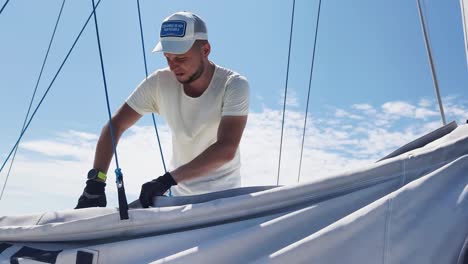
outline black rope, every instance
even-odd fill
[[[59,23],[64,6],[65,2],[65,0],[63,0],[55,25],[51,38],[49,42],[48,48],[44,59],[42,65],[33,93],[32,97],[30,101],[29,107],[26,114],[21,131],[23,131],[25,127],[32,106],[37,90],[43,71],[45,66],[54,37]],[[15,148],[13,156],[7,174],[6,179],[1,192],[0,195],[0,200],[2,199],[4,191],[8,181],[10,174],[17,152],[19,146],[18,144]]]
[[[138,13],[140,30],[141,40],[143,55],[145,70],[145,78],[147,78],[148,74],[147,64],[145,48],[144,41],[144,37],[142,23],[140,8],[139,0],[137,0]],[[164,171],[167,172],[166,166],[161,144],[155,117],[154,113],[152,113],[153,124],[155,129],[155,131],[157,138],[158,143],[161,157],[163,165]]]
[[[281,164],[281,158],[283,141],[284,127],[285,116],[286,104],[287,95],[288,81],[289,70],[290,60],[291,47],[292,39],[293,26],[294,18],[295,0],[293,0],[292,13],[291,21],[290,34],[289,44],[288,57],[286,75],[285,87],[284,100],[283,106],[282,123],[281,131],[280,146],[279,159],[278,166],[277,185],[279,185],[279,181]]]
[[[8,155],[6,159],[0,168],[0,172],[2,171],[5,165],[11,156],[14,150],[18,145],[23,136],[31,123],[37,112],[42,103],[50,90],[52,86],[62,69],[64,65],[68,59],[76,44],[81,36],[89,21],[90,20],[93,13],[91,13],[82,28],[64,59],[57,72],[54,76],[52,80],[41,99],[32,114],[24,129],[21,133],[15,144]],[[99,0],[96,5],[96,9],[99,4],[102,0]]]
[[[102,74],[105,93],[108,113],[111,138],[113,147],[116,166],[115,172],[116,174],[116,180],[118,191],[119,208],[120,216],[121,220],[128,219],[128,205],[126,199],[125,192],[124,188],[123,175],[119,166],[116,146],[116,142],[114,134],[114,131],[112,123],[112,115],[111,113],[109,99],[107,86],[104,66],[101,46],[100,41],[100,37],[98,28],[97,17],[95,10],[94,0],[92,0],[93,8],[93,14],[95,25],[96,34],[99,53],[101,70]]]
[[[7,0],[4,4],[0,10],[0,14],[1,14],[10,0]]]
[[[300,180],[301,171],[302,165],[303,153],[305,137],[307,121],[309,104],[310,95],[312,78],[313,70],[314,66],[316,49],[317,37],[318,33],[319,21],[321,6],[321,0],[319,0],[316,24],[314,42],[313,48],[313,52],[311,66],[309,79],[309,83],[307,99],[306,106],[304,122],[302,141],[301,148],[300,160],[298,176],[298,183]]]

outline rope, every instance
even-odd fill
[[[14,150],[18,145],[23,136],[31,123],[37,112],[42,103],[49,92],[53,84],[58,76],[71,53],[82,34],[88,23],[93,13],[91,13],[82,28],[64,59],[55,75],[54,76],[51,82],[43,95],[26,125],[20,135],[15,144],[8,155],[6,159],[0,168],[0,172],[1,172],[12,154]],[[99,4],[102,0],[99,0],[96,5],[96,9]]]
[[[143,55],[145,70],[145,78],[147,78],[148,74],[147,63],[145,50],[144,39],[142,24],[142,23],[139,0],[137,0],[138,13],[140,30],[141,40]],[[152,117],[156,135],[159,147],[161,157],[163,165],[164,171],[167,172],[166,166],[161,144],[157,126],[156,123],[155,116],[152,112]]]
[[[45,57],[43,61],[39,76],[36,82],[36,83],[32,97],[30,101],[29,107],[26,114],[21,131],[23,131],[25,127],[34,99],[36,94],[39,83],[48,57],[51,46],[53,42],[56,31],[57,28],[60,20],[63,9],[64,8],[65,0],[63,0],[55,25],[50,41],[48,47]],[[14,148],[14,152],[9,168],[4,185],[0,194],[0,200],[2,199],[5,188],[15,159],[19,144]]]
[[[1,14],[10,0],[7,0],[4,4],[0,10],[0,14]]]
[[[319,21],[321,6],[321,0],[319,0],[316,24],[314,42],[313,48],[313,52],[311,66],[309,79],[309,83],[307,99],[306,106],[304,122],[301,149],[299,168],[298,177],[298,183],[300,180],[301,170],[302,166],[303,152],[304,146],[305,136],[307,121],[309,104],[311,87],[312,77],[314,65],[316,49],[317,36],[318,34]]]
[[[102,51],[100,42],[100,38],[97,21],[97,17],[95,11],[94,4],[94,0],[92,0],[93,6],[93,14],[95,25],[96,34],[98,47],[100,61],[101,71],[103,79],[104,88],[106,100],[108,116],[109,118],[109,122],[111,137],[114,153],[115,160],[116,164],[116,168],[119,169],[118,155],[117,153],[116,144],[112,122],[112,117],[109,100],[107,85],[104,66],[103,62]]]
[[[287,95],[288,81],[289,70],[290,60],[291,47],[292,39],[292,35],[294,18],[295,0],[293,0],[292,13],[291,22],[290,33],[289,44],[288,57],[286,75],[285,87],[284,100],[283,107],[282,122],[281,133],[280,144],[280,148],[278,166],[277,185],[279,185],[279,181],[281,164],[281,158],[283,141],[284,127],[285,116],[286,104]]]
[[[145,48],[144,41],[144,37],[142,23],[139,0],[137,0],[138,13],[140,30],[141,40],[143,55],[145,70],[145,79],[147,78],[148,74],[147,64]],[[152,113],[152,118],[155,131],[159,148],[160,153],[163,166],[165,174],[167,171],[161,143],[159,135],[155,117],[154,113]],[[169,191],[169,196],[172,196],[172,192],[170,188]]]
[[[124,189],[123,179],[123,175],[119,166],[118,157],[116,146],[116,142],[112,122],[112,115],[111,113],[109,99],[107,85],[104,66],[101,46],[97,20],[97,16],[95,11],[95,7],[94,0],[92,0],[93,8],[93,14],[95,25],[96,34],[99,53],[101,70],[102,74],[105,93],[107,106],[107,110],[109,119],[109,124],[112,143],[114,152],[114,156],[116,164],[115,175],[116,173],[116,181],[118,190],[119,202],[119,208],[121,220],[128,219],[128,204],[126,203],[126,199]]]

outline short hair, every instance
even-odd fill
[[[203,46],[203,45],[208,43],[208,40],[195,40],[194,45],[197,45],[199,47]]]

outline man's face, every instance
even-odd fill
[[[204,70],[204,59],[207,55],[205,45],[196,43],[186,53],[182,54],[176,54],[164,53],[170,70],[174,73],[176,77],[179,82],[184,84],[188,84],[198,79],[202,74]]]

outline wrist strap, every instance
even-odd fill
[[[175,185],[177,185],[177,183],[169,172],[167,172],[162,176],[161,177],[161,181],[169,187]]]
[[[103,181],[101,182],[106,182],[107,177],[106,174],[100,171],[98,171],[97,179]]]

